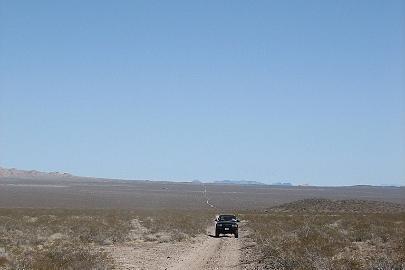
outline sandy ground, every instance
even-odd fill
[[[232,235],[216,238],[212,236],[213,228],[209,228],[206,235],[201,235],[189,241],[173,243],[166,243],[146,242],[133,244],[125,246],[115,246],[107,247],[106,251],[110,252],[120,270],[125,269],[155,269],[180,270],[187,269],[194,270],[205,269],[209,270],[218,269],[240,269],[241,248],[244,235],[243,230],[240,231],[238,240]]]
[[[167,269],[174,270],[191,269],[189,270],[212,269],[239,269],[240,252],[240,239],[235,239],[233,236],[217,238],[210,236],[201,243],[192,246],[190,250],[175,260]]]

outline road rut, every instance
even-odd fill
[[[241,243],[244,233],[239,231],[240,238],[236,239],[233,235],[224,236],[217,238],[210,234],[202,235],[198,236],[191,241],[171,243],[160,243],[148,242],[117,246],[106,247],[105,251],[109,252],[112,256],[117,265],[116,269],[123,270],[144,270],[148,269],[161,270],[202,270],[225,269],[240,269],[241,251]],[[207,232],[213,232],[212,227]]]
[[[184,269],[197,270],[204,269],[208,270],[219,269],[240,269],[239,264],[240,266],[240,239],[237,239],[232,236],[225,236],[216,238],[211,235],[209,235],[204,241],[191,246],[189,251],[184,254],[175,262],[166,269],[175,270],[180,270]]]

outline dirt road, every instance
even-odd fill
[[[182,270],[184,269],[195,270],[232,269],[240,269],[241,245],[241,238],[237,239],[232,235],[227,235],[218,238],[209,233],[214,233],[214,227],[209,227],[207,230],[207,236],[200,237],[196,243],[188,248],[189,250],[173,260],[171,265],[165,269],[172,270]],[[219,209],[212,204],[211,204],[208,196],[206,187],[204,186],[203,196],[206,200],[206,204],[212,208]],[[243,229],[240,228],[240,235],[244,236]]]
[[[207,235],[201,235],[193,239],[193,241],[156,243],[146,242],[139,242],[131,245],[115,246],[107,249],[121,270],[138,269],[177,270],[203,270],[226,269],[240,269],[241,253],[241,243],[245,235],[245,227],[241,222],[239,229],[239,238],[237,239],[232,235],[222,236],[218,238],[213,235],[214,231],[214,226],[207,228]],[[208,196],[206,187],[204,185],[203,195],[207,205],[211,208],[219,209],[215,205],[211,204]]]
[[[242,230],[238,239],[232,237],[234,235],[224,236],[217,238],[211,235],[213,228],[207,229],[207,235],[202,235],[197,237],[191,242],[163,243],[158,243],[146,242],[128,246],[114,246],[106,249],[113,257],[117,265],[117,269],[136,270],[134,269],[179,270],[187,269],[194,270],[233,269],[239,269],[241,253],[240,249],[244,234]]]
[[[205,240],[190,247],[190,250],[174,261],[172,265],[166,268],[172,270],[180,270],[185,269],[196,270],[205,269],[209,270],[216,269],[239,269],[240,249],[240,239],[237,239],[232,236],[224,236],[219,238],[209,235]]]

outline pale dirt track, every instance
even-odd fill
[[[182,254],[182,256],[178,257],[173,260],[170,266],[164,269],[173,270],[181,270],[186,269],[193,270],[208,269],[206,270],[221,269],[239,269],[241,253],[240,249],[241,247],[241,238],[237,239],[232,235],[228,235],[217,238],[213,236],[214,226],[207,229],[207,236],[200,238],[195,244],[190,246],[188,251]],[[204,187],[203,195],[206,200],[206,204],[213,208],[217,209],[214,205],[210,203],[206,188]],[[243,231],[240,229],[240,237],[243,237]]]
[[[180,257],[171,265],[166,269],[175,270],[180,270],[185,269],[196,270],[205,269],[209,270],[218,269],[239,269],[240,253],[240,239],[237,239],[232,236],[229,236],[217,238],[209,236],[201,243],[197,243],[196,245],[192,246],[190,250]]]
[[[213,229],[209,228],[206,235],[202,235],[195,238],[193,242],[161,243],[157,243],[147,242],[129,246],[112,246],[106,249],[113,257],[117,265],[117,269],[129,269],[133,270],[138,269],[154,269],[183,270],[187,269],[192,270],[232,269],[240,269],[241,245],[244,233],[241,230],[238,240],[232,235],[216,238],[211,235]]]
[[[203,270],[226,269],[240,269],[241,253],[241,243],[245,234],[244,226],[240,226],[238,239],[231,235],[222,236],[218,238],[214,237],[214,226],[210,226],[207,230],[207,234],[198,236],[191,241],[168,243],[144,242],[133,243],[132,245],[114,246],[106,249],[111,254],[117,265],[117,269],[124,270],[146,269],[167,270]],[[211,205],[205,185],[204,187],[203,194],[207,205],[211,208],[219,209],[212,204]]]

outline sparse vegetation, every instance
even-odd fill
[[[354,201],[306,200],[271,208],[266,213],[244,214],[243,218],[248,220],[252,238],[257,243],[256,250],[260,256],[255,258],[255,262],[259,264],[264,269],[376,269],[405,269],[405,212],[400,210],[403,206],[376,202]],[[336,208],[337,205],[345,205],[341,208]],[[353,207],[349,207],[352,202]]]
[[[338,188],[290,187],[223,186],[145,181],[88,180],[84,181],[60,181],[0,179],[0,270],[23,269],[125,269],[128,258],[137,257],[132,263],[144,266],[157,261],[164,264],[177,259],[178,251],[187,249],[192,241],[186,241],[199,234],[205,234],[208,225],[213,223],[213,218],[219,211],[238,214],[241,220],[241,229],[249,229],[251,238],[245,238],[244,230],[238,243],[254,241],[249,248],[243,249],[242,255],[254,250],[248,258],[254,269],[364,269],[404,269],[405,239],[405,216],[404,206],[394,202],[403,202],[405,188],[384,188],[362,187]],[[292,201],[301,198],[306,198],[313,193],[333,200],[324,199]],[[358,197],[376,201],[349,200]],[[173,252],[166,256],[164,251],[172,248]],[[217,209],[209,206],[206,202],[207,198]],[[163,257],[163,261],[156,260],[154,256]],[[249,265],[241,264],[243,269]],[[337,200],[342,197],[346,200]]]
[[[207,222],[213,214],[180,211],[114,210],[79,210],[57,209],[0,209],[0,269],[39,269],[43,270],[60,269],[113,269],[113,262],[109,255],[102,250],[102,246],[120,243],[130,243],[134,241],[158,241],[162,242],[181,241],[197,234],[205,232]]]

